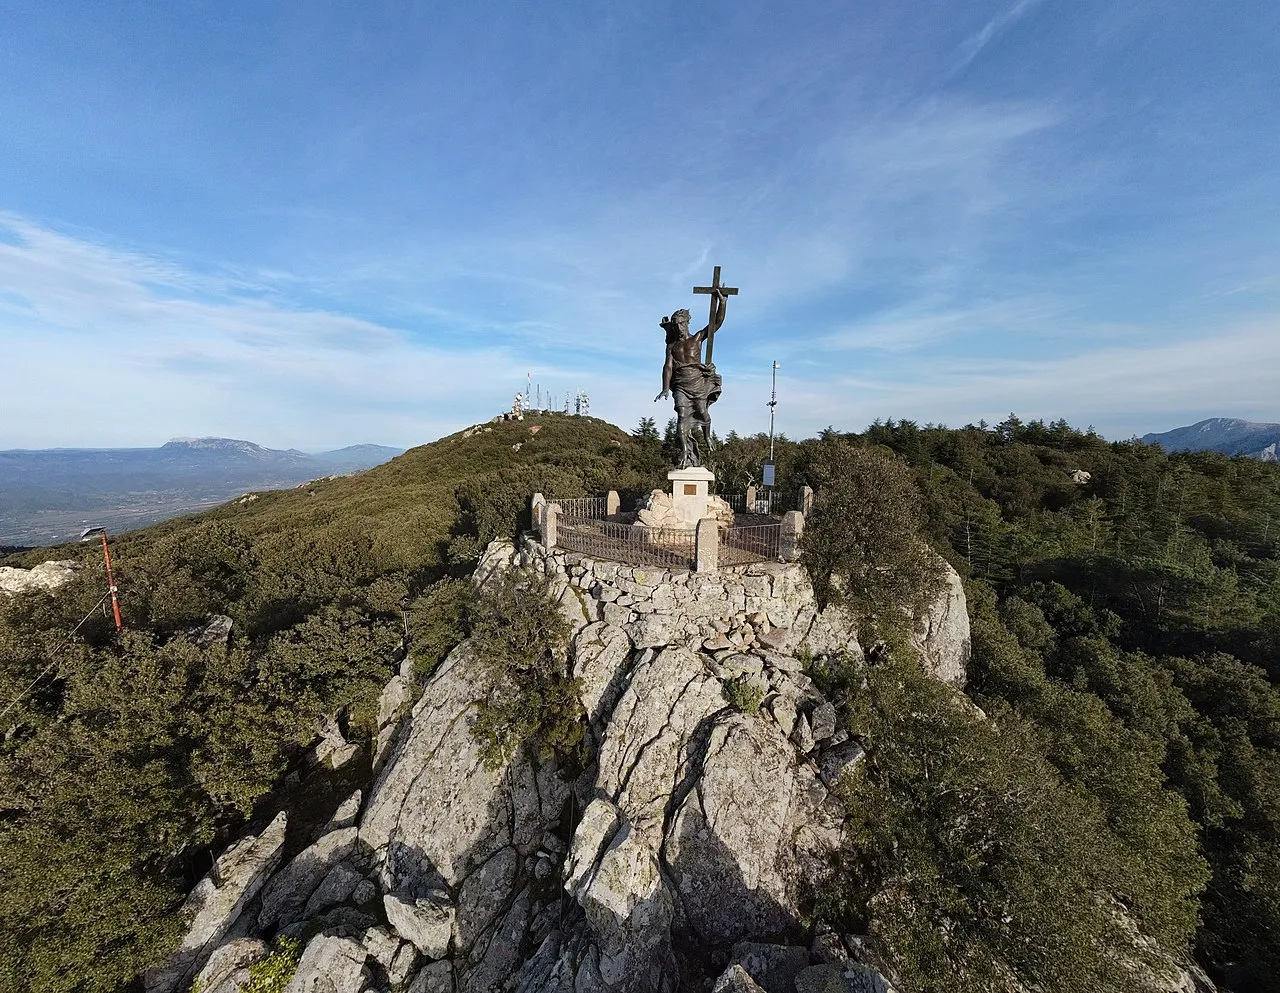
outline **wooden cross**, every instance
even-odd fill
[[[714,266],[712,286],[695,286],[692,291],[699,294],[711,294],[706,355],[706,364],[711,364],[713,351],[715,329],[717,297],[722,296],[738,295],[739,289],[720,285],[720,278],[721,266]]]

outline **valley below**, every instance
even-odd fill
[[[318,478],[363,471],[400,453],[399,449],[366,444],[312,455],[295,450],[278,451],[232,438],[177,439],[155,449],[82,449],[16,450],[0,452],[0,546],[21,547],[49,545],[76,539],[86,526],[103,526],[113,533],[131,530],[202,510],[255,491],[291,488]]]

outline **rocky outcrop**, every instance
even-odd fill
[[[193,889],[184,904],[182,914],[191,923],[183,941],[164,966],[150,971],[144,978],[147,993],[172,993],[190,980],[237,923],[242,911],[257,895],[280,860],[286,832],[286,815],[282,812],[259,835],[246,837],[229,848],[217,859],[213,868]]]
[[[32,590],[42,590],[48,592],[55,592],[72,581],[81,569],[80,564],[73,560],[55,560],[38,564],[29,570],[15,567],[0,567],[0,594],[17,594]]]
[[[268,930],[295,922],[319,888],[354,854],[358,829],[352,826],[327,833],[321,838],[298,855],[270,880],[263,892],[261,909],[258,915],[259,929]],[[353,891],[360,877],[355,875],[346,891],[347,896]],[[328,905],[332,905],[341,900],[332,900]]]
[[[323,933],[313,938],[306,946],[294,976],[285,988],[285,993],[360,993],[365,987],[367,951],[361,943],[353,939]]]
[[[637,519],[640,524],[650,528],[665,528],[685,530],[691,525],[680,517],[676,510],[671,494],[662,490],[655,489],[637,505]],[[712,495],[708,498],[705,516],[716,519],[725,527],[733,527],[735,520],[734,511],[722,497]]]
[[[962,688],[965,683],[970,653],[970,626],[965,595],[961,578],[949,564],[942,562],[944,579],[942,590],[916,618],[912,642],[920,656],[922,664],[932,676],[956,688]]]
[[[486,671],[471,642],[461,644],[440,664],[411,708],[408,676],[396,676],[383,698],[375,783],[336,810],[323,836],[277,871],[257,900],[244,936],[269,939],[277,931],[311,937],[290,991],[405,988],[414,993],[485,993],[498,987],[522,993],[669,993],[686,988],[795,993],[806,971],[827,961],[810,941],[809,909],[841,837],[842,813],[830,787],[863,756],[796,654],[863,656],[852,625],[840,611],[818,609],[806,576],[797,565],[763,564],[706,575],[634,569],[526,544],[489,546],[475,574],[481,584],[517,564],[544,573],[573,633],[563,665],[574,678],[590,730],[587,767],[568,770],[527,748],[496,767],[486,766],[471,730]],[[960,630],[938,621],[922,637],[937,651]]]
[[[215,614],[209,616],[204,623],[193,626],[186,631],[185,635],[193,644],[202,649],[208,649],[216,645],[227,646],[234,624],[233,619],[227,615]]]
[[[267,956],[269,952],[268,946],[262,941],[257,939],[242,938],[233,940],[221,946],[212,954],[192,985],[203,993],[237,993],[250,979],[249,967]]]

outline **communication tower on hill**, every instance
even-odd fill
[[[580,416],[589,416],[590,412],[590,402],[588,394],[584,390],[579,390],[577,394],[575,405],[575,413]]]
[[[569,395],[566,391],[564,401],[564,407],[563,412],[567,415],[571,413],[571,400]]]

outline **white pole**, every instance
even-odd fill
[[[777,403],[776,380],[776,373],[781,364],[774,360],[772,368],[773,383],[771,399],[768,405],[770,406],[770,461],[774,460],[774,428],[775,410]]]

